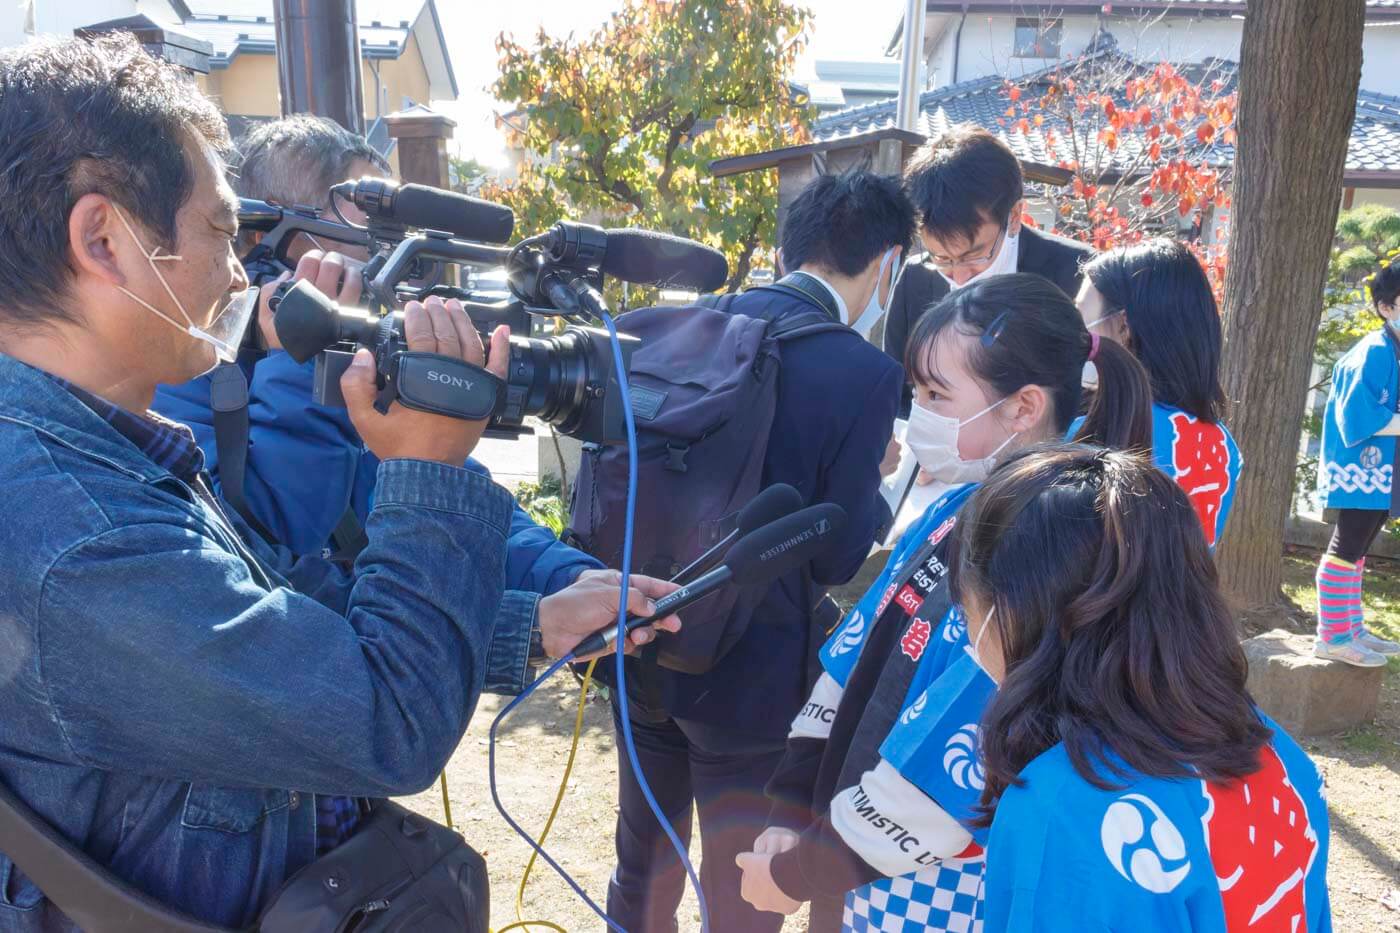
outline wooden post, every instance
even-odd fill
[[[399,174],[401,181],[448,188],[450,179],[446,142],[452,137],[456,121],[419,105],[390,115],[385,118],[390,137],[398,141]]]

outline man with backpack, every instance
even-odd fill
[[[703,601],[683,614],[685,635],[658,640],[659,651],[627,663],[629,713],[641,768],[669,821],[688,840],[692,804],[698,808],[710,929],[736,933],[779,930],[783,917],[755,911],[740,898],[736,854],[750,849],[769,812],[763,788],[781,756],[788,727],[808,693],[810,659],[827,634],[815,608],[827,589],[854,578],[890,513],[879,495],[880,471],[903,383],[902,368],[857,334],[862,320],[881,315],[889,304],[914,230],[913,212],[896,179],[860,171],[815,179],[788,208],[780,240],[787,274],[777,282],[702,307],[643,309],[623,316],[619,327],[644,339],[632,363],[633,407],[638,427],[638,504],[632,567],[639,572],[667,578],[731,530],[735,513],[760,490],[781,482],[795,487],[805,504],[837,502],[850,519],[841,546],[757,593],[733,592]],[[609,887],[608,914],[635,933],[672,930],[685,881],[683,868],[649,809],[620,741],[617,867]],[[587,452],[576,489],[572,529],[585,549],[612,567],[620,562],[623,503],[627,492],[626,450],[617,446]]]

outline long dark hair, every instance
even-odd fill
[[[1180,409],[1206,423],[1218,423],[1224,415],[1225,397],[1219,376],[1222,347],[1222,330],[1217,305],[1206,274],[1196,257],[1179,241],[1161,238],[1103,253],[1085,265],[1084,274],[1105,300],[1105,313],[1124,311],[1131,335],[1130,348],[1149,373],[1154,400]]]
[[[1031,447],[999,467],[964,507],[951,561],[951,590],[959,601],[970,594],[994,610],[990,622],[1005,659],[1005,677],[984,715],[980,735],[987,780],[980,807],[988,823],[1002,793],[1035,757],[1062,741],[1077,773],[1096,786],[1110,789],[1113,777],[1126,777],[1122,764],[1145,775],[1223,781],[1247,775],[1257,769],[1257,752],[1269,737],[1246,690],[1247,664],[1194,511],[1182,489],[1143,455],[1080,445]]]
[[[905,366],[912,379],[919,382],[935,381],[933,351],[938,337],[950,328],[977,339],[967,358],[975,375],[1004,398],[1031,384],[1049,390],[1056,438],[1063,438],[1081,409],[1083,366],[1098,343],[1094,360],[1100,383],[1076,439],[1122,449],[1151,449],[1151,396],[1147,375],[1133,355],[1109,339],[1094,341],[1071,299],[1054,284],[1039,276],[1020,273],[994,276],[952,292],[921,317],[909,338]]]

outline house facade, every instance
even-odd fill
[[[1082,53],[1099,33],[1110,33],[1123,51],[1140,61],[1168,61],[1179,64],[1221,59],[1238,61],[1246,4],[1245,0],[1159,0],[1152,2],[1104,2],[1100,0],[1059,0],[1050,4],[1018,0],[927,0],[923,62],[928,74],[927,88],[934,89],[990,75],[1016,78]],[[1400,71],[1394,64],[1400,57],[1400,0],[1368,0],[1361,87],[1378,94],[1400,96]],[[885,53],[898,57],[903,25],[901,21]]]
[[[896,129],[896,101],[890,100],[820,114],[812,126],[812,142],[767,152],[736,156],[711,163],[716,175],[775,168],[779,169],[779,225],[790,201],[815,174],[867,163],[883,173],[896,173],[923,141],[957,123],[975,123],[1000,136],[1017,155],[1030,182],[1051,185],[1067,183],[1071,175],[1059,168],[1045,134],[1053,130],[1062,140],[1067,128],[1052,121],[1023,130],[1006,119],[1008,81],[1030,89],[1065,63],[1103,56],[1141,65],[1168,60],[1189,75],[1197,72],[1235,82],[1244,0],[1169,0],[1126,4],[1065,0],[1052,4],[990,0],[955,2],[928,0],[924,50],[928,89],[921,93],[914,132]],[[1374,202],[1400,209],[1400,69],[1382,67],[1400,59],[1400,0],[1369,0],[1365,53],[1370,64],[1363,72],[1341,196],[1344,208]],[[1233,146],[1215,146],[1210,158],[1224,170],[1233,163]],[[1054,223],[1048,203],[1031,199],[1030,211],[1041,223]],[[902,23],[889,44],[897,55],[902,41]],[[1377,90],[1367,84],[1367,73],[1393,92]],[[1129,162],[1133,153],[1125,148],[1114,161]]]
[[[0,4],[0,45],[16,45],[35,35],[70,35],[86,26],[142,14],[156,23],[172,24],[188,35],[209,44],[208,73],[194,76],[199,86],[215,100],[226,115],[235,139],[255,123],[277,118],[281,113],[273,0],[28,0],[20,5]],[[393,113],[423,108],[432,100],[456,100],[458,89],[434,0],[357,0],[356,9],[360,40],[365,129],[375,147],[386,154],[397,172],[397,155],[384,118]]]

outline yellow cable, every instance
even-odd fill
[[[542,849],[551,830],[567,789],[581,736],[588,692],[597,659],[589,662],[582,679],[571,746],[562,778],[548,818],[538,840],[538,845]],[[494,932],[500,933],[537,926],[544,927],[559,933],[568,933],[563,927],[550,921],[522,919],[524,897],[529,878],[538,856],[538,851],[532,851],[516,893],[515,906],[516,921]]]
[[[443,770],[440,775],[441,790],[446,824],[451,829],[455,829],[452,818],[445,770]]]

